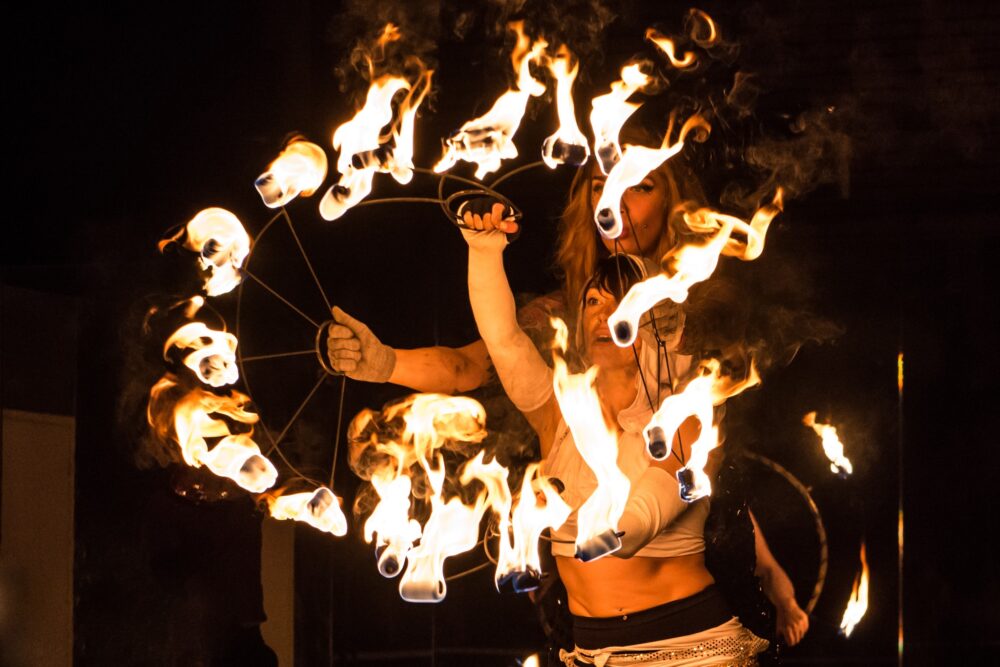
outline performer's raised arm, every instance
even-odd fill
[[[560,417],[552,386],[552,371],[547,365],[528,336],[518,325],[514,300],[503,265],[503,251],[507,244],[506,235],[499,231],[477,231],[465,230],[463,235],[469,246],[468,276],[469,296],[476,323],[496,372],[508,396],[539,434],[544,456]],[[502,215],[502,204],[494,207],[494,215]]]

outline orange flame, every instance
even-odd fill
[[[674,121],[673,115],[666,133],[659,149],[638,145],[626,145],[620,159],[610,171],[595,209],[595,220],[602,235],[609,239],[615,239],[622,233],[621,198],[627,189],[641,182],[649,172],[655,169],[682,150],[687,135],[696,128],[706,132],[710,131],[710,126],[701,116],[693,115],[684,123],[675,142],[670,142]]]
[[[394,443],[377,444],[379,451],[389,453],[395,463],[374,472],[371,477],[371,482],[380,499],[364,526],[364,538],[369,545],[377,536],[376,549],[380,574],[387,577],[393,577],[401,571],[412,545],[421,535],[421,524],[409,516],[410,507],[411,479],[404,474],[407,449]]]
[[[621,128],[627,120],[642,104],[627,101],[632,94],[649,84],[652,78],[642,72],[638,63],[622,67],[620,80],[612,83],[610,93],[593,98],[590,118],[590,122],[594,135],[594,153],[597,157],[599,167],[606,176],[621,157],[621,149],[618,139]]]
[[[559,49],[555,57],[549,59],[549,69],[556,81],[556,97],[559,128],[543,142],[542,157],[547,166],[554,169],[560,164],[568,163],[578,166],[584,164],[589,157],[590,151],[587,140],[578,127],[572,93],[572,88],[578,72],[578,64],[564,44]]]
[[[239,376],[236,359],[237,338],[230,333],[214,330],[200,322],[191,322],[181,327],[168,338],[163,349],[165,359],[172,346],[182,350],[193,350],[184,357],[183,362],[204,383],[214,387],[218,387],[235,383]]]
[[[333,148],[340,150],[336,167],[342,175],[341,180],[327,191],[320,203],[320,213],[325,220],[335,220],[370,193],[373,177],[379,164],[355,166],[354,157],[380,149],[381,130],[392,121],[393,113],[391,102],[396,93],[410,87],[408,82],[400,77],[385,75],[374,81],[369,89],[365,103],[352,119],[338,127],[333,136]]]
[[[161,241],[158,246],[162,253],[168,246],[185,238],[182,246],[199,254],[199,266],[206,275],[206,279],[204,287],[208,296],[215,296],[227,293],[237,286],[241,281],[240,269],[250,250],[251,241],[242,224],[236,216],[225,209],[215,207],[202,210],[174,235]]]
[[[438,454],[435,468],[422,461],[433,493],[431,497],[431,514],[423,528],[423,534],[418,545],[411,550],[408,556],[408,566],[400,581],[399,589],[402,599],[412,602],[439,602],[446,596],[447,588],[443,571],[444,561],[451,556],[467,551],[476,545],[479,533],[479,524],[487,507],[486,494],[481,492],[471,507],[464,505],[458,497],[444,501],[441,493],[445,476],[445,470],[443,458]]]
[[[861,571],[855,579],[853,586],[851,597],[845,610],[840,626],[841,632],[845,637],[849,637],[868,609],[869,599],[869,570],[866,558],[865,546],[862,541],[860,556],[862,567]]]
[[[682,58],[676,57],[676,49],[674,41],[653,28],[649,28],[646,32],[646,39],[653,42],[667,57],[674,67],[681,69],[691,66],[696,60],[695,55],[691,52],[686,52]]]
[[[446,472],[443,459],[437,451],[452,441],[479,443],[486,435],[484,407],[472,398],[434,394],[416,394],[385,409],[382,415],[387,422],[401,417],[404,427],[398,442],[379,442],[377,434],[372,435],[372,444],[379,453],[388,455],[389,461],[372,473],[371,480],[380,500],[365,524],[365,538],[369,543],[375,538],[380,573],[387,577],[396,576],[406,564],[407,571],[400,583],[400,593],[406,600],[436,602],[444,597],[445,589],[442,571],[444,560],[471,547],[462,547],[468,526],[452,526],[453,521],[471,521],[474,513],[479,512],[471,528],[473,546],[478,536],[478,523],[486,507],[483,497],[478,500],[482,507],[461,509],[461,501],[456,498],[445,503],[441,495]],[[426,474],[430,491],[431,515],[423,529],[410,515],[411,480],[408,471],[417,463]],[[355,418],[351,428],[360,432],[371,418],[370,411]],[[419,547],[412,545],[419,539]]]
[[[703,363],[698,375],[688,383],[682,391],[665,398],[645,429],[644,436],[648,445],[655,439],[666,443],[665,453],[657,458],[665,458],[669,453],[671,444],[682,423],[690,417],[697,419],[700,425],[699,437],[690,445],[690,455],[683,469],[690,473],[690,484],[682,487],[682,497],[689,502],[711,494],[711,483],[704,471],[710,452],[719,445],[719,426],[714,421],[714,407],[747,389],[760,383],[760,378],[752,362],[747,378],[737,381],[721,375],[719,362],[713,358]]]
[[[578,452],[597,477],[597,488],[578,510],[576,546],[578,553],[587,551],[587,544],[607,533],[616,531],[617,524],[625,508],[630,490],[629,478],[617,467],[618,446],[616,429],[607,425],[594,384],[599,369],[594,365],[583,374],[570,374],[565,361],[560,353],[554,355],[554,389],[563,417],[573,436]],[[568,329],[560,318],[551,318],[550,323],[556,331],[556,350],[565,353],[568,340]]]
[[[226,395],[219,395],[197,387],[183,394],[169,410],[169,405],[179,385],[171,376],[165,376],[152,387],[147,414],[149,422],[161,437],[173,439],[178,444],[185,463],[194,467],[205,466],[215,474],[231,479],[243,488],[253,493],[260,493],[274,485],[278,472],[252,439],[250,433],[233,434],[223,417],[241,424],[252,425],[258,421],[257,414],[245,410],[250,398],[234,390]],[[220,438],[213,448],[209,449],[208,438]],[[169,415],[165,421],[160,421],[162,415]]]
[[[321,186],[326,177],[328,167],[326,154],[320,146],[300,138],[292,140],[273,162],[269,166],[267,170],[256,179],[255,186],[267,207],[277,208],[285,205],[299,195],[310,196]]]
[[[557,529],[563,525],[572,511],[571,507],[562,500],[557,490],[546,478],[537,473],[541,464],[533,463],[526,467],[518,501],[513,510],[511,517],[511,528],[513,535],[509,561],[498,560],[496,580],[499,581],[512,572],[533,572],[541,575],[541,566],[538,545],[542,532],[547,528]],[[545,502],[540,502],[535,492],[536,484]]]
[[[548,44],[543,40],[532,41],[523,33],[523,21],[509,23],[509,28],[517,34],[517,42],[511,56],[513,67],[518,76],[516,87],[501,95],[485,115],[467,122],[445,141],[445,153],[433,169],[438,173],[448,170],[460,160],[477,163],[476,178],[480,179],[499,168],[502,160],[515,157],[519,154],[513,142],[513,137],[519,126],[530,97],[537,97],[546,91],[545,85],[531,76],[530,64],[541,59]]]
[[[432,452],[440,447],[448,440],[460,440],[468,442],[479,442],[486,436],[485,426],[486,418],[485,410],[479,402],[469,397],[437,394],[416,394],[409,400],[395,405],[386,412],[387,419],[402,413],[405,425],[403,436],[404,441],[413,443],[417,461],[425,462],[429,460]]]
[[[715,44],[719,39],[719,32],[713,19],[705,12],[695,8],[689,9],[689,29],[688,34],[695,43],[703,47],[709,47]]]
[[[825,455],[831,462],[830,471],[846,476],[853,473],[853,467],[851,462],[844,454],[844,446],[838,437],[837,430],[834,426],[816,422],[816,412],[812,411],[803,416],[803,424],[812,428],[821,439]]]
[[[328,532],[336,536],[344,536],[347,531],[347,521],[340,504],[340,499],[324,485],[311,492],[305,492],[269,498],[269,510],[272,517],[279,520],[295,520],[303,522],[321,531]]]
[[[783,191],[779,188],[772,203],[761,208],[754,215],[749,224],[734,216],[721,214],[705,207],[684,215],[685,222],[692,231],[707,235],[698,243],[689,243],[666,255],[661,263],[672,265],[673,275],[659,274],[634,285],[629,291],[609,319],[609,327],[616,344],[623,347],[631,345],[635,340],[641,315],[661,301],[668,298],[678,304],[687,300],[689,290],[693,285],[710,277],[717,266],[720,255],[725,254],[748,260],[756,258],[763,251],[765,234],[772,219],[781,211]],[[732,237],[736,229],[747,235],[746,241],[741,241]]]

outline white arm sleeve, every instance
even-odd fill
[[[476,323],[504,389],[516,407],[524,413],[539,409],[553,393],[552,373],[530,339],[517,324],[515,302],[503,266],[502,253],[493,248],[483,248],[470,245],[468,272],[469,297]]]
[[[677,482],[670,473],[658,467],[649,466],[633,486],[623,514],[618,523],[618,530],[625,534],[621,537],[622,548],[613,555],[628,559],[633,556],[690,506],[680,498]]]

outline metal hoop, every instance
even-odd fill
[[[828,565],[828,548],[826,531],[819,511],[807,488],[793,475],[785,468],[767,457],[751,452],[744,452],[747,458],[757,461],[775,472],[787,481],[803,498],[813,517],[820,545],[820,559],[816,582],[805,608],[806,614],[811,614],[817,603],[824,586]]]

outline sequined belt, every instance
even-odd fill
[[[594,665],[598,667],[616,667],[630,665],[685,667],[695,667],[717,665],[744,667],[757,665],[756,655],[767,648],[768,642],[746,629],[734,618],[726,623],[702,632],[661,641],[627,646],[609,647],[597,650],[587,650],[576,647],[573,652],[560,651],[560,658],[567,667],[577,667]]]

